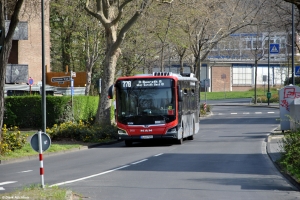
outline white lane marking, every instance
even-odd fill
[[[158,154],[153,156],[156,157],[164,154],[162,153]]]
[[[236,115],[238,113],[231,113],[232,115]]]
[[[251,114],[249,112],[245,112],[242,114]]]
[[[4,185],[14,183],[18,181],[7,181],[5,182],[1,182],[0,185]]]
[[[16,172],[19,173],[25,173],[33,171],[34,170],[25,170],[27,171]]]
[[[130,166],[131,165],[126,165],[124,166],[110,170],[100,173],[84,177],[77,179],[72,180],[59,183],[54,184],[49,186],[50,187],[56,186],[63,185],[70,183],[72,183],[80,181],[91,178],[106,174],[122,169]]]
[[[255,114],[262,114],[262,112],[255,112]]]
[[[5,182],[1,182],[0,185],[3,185],[15,183],[18,181],[7,181]],[[5,190],[4,187],[0,187],[0,190]]]
[[[276,113],[274,112],[267,112],[271,114]]]
[[[223,115],[223,113],[219,113],[218,115]]]
[[[134,165],[148,160],[149,159],[144,159],[133,163],[130,164],[133,165]]]

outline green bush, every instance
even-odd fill
[[[92,117],[94,117],[97,111],[99,98],[98,96],[73,96],[73,104],[70,96],[46,96],[46,126],[51,127],[55,124],[71,121],[87,120]],[[5,104],[4,123],[10,126],[17,126],[21,128],[42,128],[42,113],[41,96],[37,95],[32,96],[10,96],[5,98]]]
[[[283,140],[282,140],[284,152],[280,160],[279,161],[280,165],[282,166],[284,170],[294,176],[300,181],[300,130],[286,134]]]
[[[2,138],[0,138],[0,155],[4,155],[10,152],[15,150],[20,149],[25,145],[28,135],[22,135],[16,126],[11,128],[7,129],[5,123],[2,129]]]
[[[287,78],[284,82],[284,85],[289,85],[293,83],[292,77]],[[295,83],[295,85],[300,85],[300,77],[294,77]]]
[[[271,94],[271,98],[269,100],[270,103],[277,103],[279,102],[279,98],[278,91],[277,93],[273,93]],[[267,103],[268,101],[268,99],[266,95],[262,95],[264,96],[257,96],[257,103]],[[253,96],[251,102],[254,103],[254,98]]]
[[[50,136],[52,140],[70,140],[88,142],[100,142],[118,138],[117,132],[117,128],[114,126],[109,125],[104,127],[95,126],[88,122],[82,122],[80,119],[79,123],[70,122],[66,122],[59,125],[55,124],[52,128],[48,128],[46,131]]]

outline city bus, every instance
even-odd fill
[[[194,76],[194,74],[181,75],[170,72],[155,72],[152,74],[144,74],[127,77],[121,77],[116,80],[115,84],[110,87],[108,92],[108,96],[111,100],[115,95],[115,118],[118,129],[118,134],[119,140],[124,140],[126,146],[131,146],[133,142],[158,139],[170,139],[178,144],[182,144],[184,139],[194,140],[194,136],[199,131],[200,109],[199,82]]]

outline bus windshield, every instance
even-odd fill
[[[117,108],[117,121],[123,124],[130,125],[140,125],[163,124],[168,123],[175,120],[176,113],[175,106],[175,92],[174,87],[171,87],[172,84],[170,79],[166,79],[171,83],[169,84],[165,84],[162,86],[157,87],[152,87],[152,85],[148,85],[144,87],[141,87],[141,84],[133,84],[134,82],[130,83],[130,87],[118,87],[116,96]],[[120,84],[125,85],[122,83],[118,83]]]

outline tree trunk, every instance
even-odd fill
[[[89,67],[86,67],[86,80],[85,95],[88,96],[90,92],[90,90],[92,73]]]
[[[96,124],[97,122],[100,126],[111,125],[110,114],[111,100],[107,98],[107,92],[109,88],[114,82],[115,73],[117,60],[118,58],[118,52],[113,53],[115,54],[109,55],[111,54],[106,55],[105,62],[105,66],[108,66],[104,68],[103,79],[101,87],[101,92],[100,97],[97,114],[96,117]]]
[[[183,74],[184,70],[183,72],[184,68],[183,62],[183,58],[181,55],[180,58],[180,74]]]

